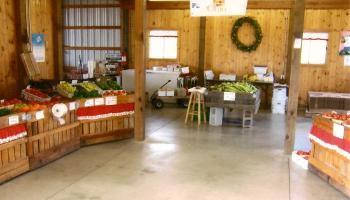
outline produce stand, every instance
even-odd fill
[[[87,145],[95,144],[112,141],[125,139],[133,137],[134,129],[134,95],[128,95],[126,96],[122,96],[114,97],[116,103],[111,103],[114,105],[105,105],[107,104],[112,104],[107,101],[111,101],[113,97],[105,97],[102,105],[94,106],[84,106],[88,101],[92,102],[91,99],[82,100],[81,103],[82,106],[77,110],[78,118],[82,126],[81,144],[84,146]]]
[[[134,129],[134,96],[125,92],[113,81],[105,81],[75,83],[77,85],[62,81],[57,85],[56,90],[60,95],[54,92],[50,95],[42,90],[32,87],[28,87],[22,91],[22,99],[15,99],[1,100],[0,107],[0,183],[6,181],[30,170],[37,169],[78,149],[83,145],[96,144],[104,142],[119,140],[133,137]],[[98,87],[96,84],[103,86],[104,90]]]
[[[26,146],[28,139],[25,137],[23,137],[9,142],[0,144],[0,183],[15,177],[28,171],[29,171],[29,162],[27,153]],[[0,129],[0,137],[2,138],[10,132],[14,133],[13,130],[8,130],[14,128],[19,130],[15,131],[20,134],[25,128],[24,123],[16,126],[22,126],[23,128],[18,129],[18,127],[8,127]]]
[[[53,116],[50,108],[44,110],[28,113],[28,118],[30,118],[27,123],[28,139],[28,143],[27,145],[30,167],[31,170],[38,168],[67,154],[80,148],[80,123],[76,119],[75,113],[75,109],[70,110],[65,116],[65,124],[60,124]],[[75,101],[67,103],[68,108],[70,103],[76,104],[76,102]],[[42,113],[39,112],[42,112],[43,116],[38,116]]]
[[[334,120],[318,115],[313,118],[313,126],[310,132],[310,138],[312,146],[311,153],[309,159],[309,169],[324,178],[327,182],[335,187],[341,191],[349,197],[350,197],[350,126],[344,125],[340,120]]]
[[[308,108],[307,113],[312,114],[320,114],[324,112],[331,111],[345,111],[350,110],[350,94],[348,93],[341,93],[321,92],[310,92],[312,91],[308,92]]]
[[[257,90],[254,94],[244,93],[234,93],[235,97],[234,100],[226,100],[225,97],[226,96],[225,92],[215,92],[209,91],[205,96],[205,103],[207,107],[216,107],[233,109],[235,110],[242,111],[241,126],[245,128],[247,128],[252,127],[253,121],[253,115],[257,113],[259,109],[260,103],[260,90]]]

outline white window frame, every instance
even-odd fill
[[[153,60],[177,60],[179,56],[179,50],[178,52],[179,46],[179,32],[178,30],[170,29],[150,29],[148,33],[148,46],[147,50],[148,54],[148,59]],[[159,57],[153,56],[151,54],[151,38],[155,37],[161,37],[165,38],[168,37],[172,38],[176,38],[176,56],[174,57],[166,57],[166,54],[165,56],[163,52],[163,56],[157,56]],[[165,36],[160,35],[154,36],[150,33],[152,33],[152,31],[165,31],[176,32],[176,36],[171,36],[163,35]]]
[[[302,44],[301,56],[301,60],[300,61],[302,65],[326,65],[328,57],[328,49],[329,33],[327,32],[322,32],[308,31],[303,33]],[[318,45],[322,46],[324,44],[319,43],[319,44],[312,43],[312,41],[326,41],[326,48],[324,52],[320,52],[323,54],[311,54],[314,52],[311,52],[314,47],[310,46],[313,45]],[[315,59],[314,55],[319,56],[324,56],[322,61]],[[321,34],[321,37],[312,36],[312,34]]]

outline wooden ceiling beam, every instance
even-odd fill
[[[248,9],[289,9],[293,8],[294,4],[294,0],[248,0]],[[305,4],[305,9],[350,9],[350,0],[307,0]],[[189,9],[189,1],[147,1],[147,9],[152,10],[161,9],[166,10]],[[134,9],[133,1],[121,0],[120,6],[125,9]]]

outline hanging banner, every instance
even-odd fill
[[[190,2],[191,16],[225,16],[240,15],[244,15],[246,14],[247,4],[247,0],[191,0]]]
[[[341,34],[341,40],[340,45],[339,54],[344,56],[346,55],[350,55],[350,31],[343,31]]]
[[[34,56],[36,62],[45,62],[45,47],[44,34],[32,34],[32,52]]]

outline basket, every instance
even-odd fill
[[[50,97],[46,98],[42,98],[35,95],[29,93],[24,90],[22,90],[22,95],[25,100],[30,101],[45,102],[50,101],[51,99]]]
[[[63,90],[59,87],[57,87],[56,90],[61,96],[68,98],[73,98],[74,94],[73,93],[69,93],[64,90]]]

